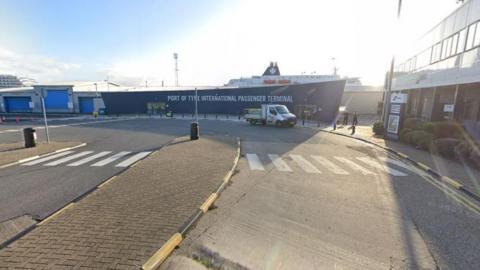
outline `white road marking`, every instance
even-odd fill
[[[274,165],[279,171],[288,172],[292,172],[291,168],[277,155],[275,154],[268,154],[269,157]]]
[[[349,175],[349,173],[338,166],[332,162],[325,158],[321,156],[315,155],[310,156],[316,161],[329,170],[336,174],[343,175]]]
[[[110,157],[93,164],[90,166],[99,167],[100,167],[108,164],[132,152],[124,151],[122,151]]]
[[[308,173],[321,173],[315,166],[304,158],[302,156],[298,155],[291,154],[290,156],[302,169]]]
[[[29,166],[34,165],[50,160],[60,157],[65,156],[74,152],[75,151],[66,151],[60,153],[45,157],[45,158],[36,159],[30,162],[24,163],[23,162],[22,166]]]
[[[264,170],[264,168],[259,158],[256,154],[246,154],[247,159],[251,170]]]
[[[65,163],[71,160],[93,153],[93,151],[86,151],[82,152],[72,155],[66,157],[49,163],[43,165],[46,166],[55,166],[60,164]]]
[[[407,176],[407,174],[391,168],[372,159],[367,157],[357,157],[357,159],[373,167],[381,170],[391,175],[396,176]]]
[[[374,173],[369,170],[368,170],[352,161],[348,159],[343,157],[335,156],[334,158],[343,163],[352,169],[356,171],[358,171],[364,175],[374,175]]]
[[[127,167],[139,160],[145,157],[151,153],[151,151],[147,151],[149,152],[141,152],[131,157],[116,165],[116,167]]]
[[[398,166],[408,170],[412,172],[416,173],[414,169],[412,167],[401,161],[396,160],[391,158],[385,157],[379,157],[379,159],[385,162],[387,162]]]
[[[111,153],[111,151],[104,151],[99,153],[88,157],[75,162],[67,165],[68,166],[79,166],[94,160],[107,155]]]

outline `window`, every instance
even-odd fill
[[[467,39],[466,50],[473,48],[474,44],[474,36],[477,24],[473,24],[469,26],[468,31],[468,35]]]
[[[477,25],[475,35],[474,42],[473,46],[475,47],[479,45],[480,45],[480,25],[479,27],[477,22]]]
[[[431,63],[434,63],[440,60],[441,52],[442,43],[440,42],[436,44],[433,47]]]
[[[461,53],[463,52],[465,48],[466,38],[466,29],[464,29],[459,32],[459,37],[457,49],[457,53]]]
[[[452,37],[451,51],[451,55],[453,55],[457,54],[457,47],[459,34],[458,33],[456,34]]]
[[[448,56],[447,53],[448,39],[445,39],[442,43],[442,50],[441,59],[445,59]]]

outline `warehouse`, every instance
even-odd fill
[[[89,114],[104,110],[104,105],[99,93],[95,91],[94,87],[76,86],[72,84],[43,84],[41,85],[34,85],[30,87],[10,88],[0,89],[0,113],[7,114],[33,113],[34,114],[43,112],[41,98],[44,94],[44,103],[47,114],[69,114],[74,113]]]

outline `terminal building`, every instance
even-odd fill
[[[415,117],[430,121],[455,120],[462,122],[466,126],[475,129],[480,119],[480,0],[468,0],[424,35],[415,45],[412,51],[404,57],[397,58],[400,64],[395,69],[392,85],[392,92],[407,94],[407,102],[405,110],[406,117]]]
[[[0,113],[43,113],[42,106],[41,97],[44,96],[44,100],[46,112],[50,114],[59,113],[65,114],[72,113],[90,114],[93,112],[101,112],[105,107],[99,91],[99,85],[95,83],[69,84],[60,83],[62,84],[35,85],[27,87],[8,88],[0,89]]]

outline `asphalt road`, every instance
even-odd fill
[[[225,191],[218,203],[218,210],[204,217],[190,239],[200,239],[190,244],[200,244],[228,259],[250,268],[308,268],[368,268],[372,269],[407,268],[480,269],[480,217],[477,205],[444,186],[440,186],[408,165],[400,163],[385,163],[381,158],[392,158],[382,151],[353,140],[301,127],[291,129],[248,125],[244,122],[204,120],[200,122],[200,134],[223,134],[241,137],[243,145],[239,171],[233,178],[234,184]],[[86,156],[51,166],[45,165],[63,157],[27,166],[15,166],[0,171],[0,221],[27,213],[40,219],[122,170],[117,163],[138,153],[152,151],[176,137],[189,134],[189,120],[146,119],[113,119],[92,123],[87,120],[65,120],[62,126],[51,129],[52,140],[88,142],[88,146],[76,150],[65,157],[91,150],[87,156],[107,151],[112,153],[98,159],[102,160],[110,155],[126,151],[131,153],[114,162],[100,166],[90,166],[97,160],[78,166],[66,166]],[[18,132],[0,133],[0,143],[18,140]],[[42,141],[44,133],[40,130],[39,135]]]

